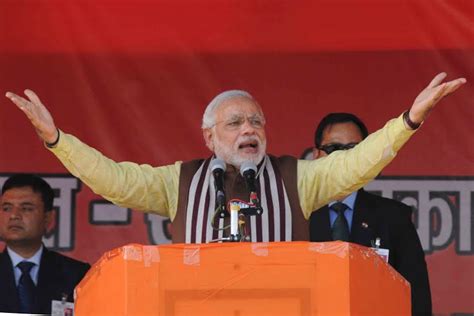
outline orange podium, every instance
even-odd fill
[[[107,252],[91,269],[76,289],[75,316],[89,315],[221,315],[226,316],[273,315],[410,315],[410,285],[401,276],[369,248],[342,242],[313,243],[307,242],[274,242],[266,243],[182,244],[155,246],[129,245]]]

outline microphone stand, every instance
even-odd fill
[[[221,241],[232,242],[239,242],[250,241],[251,237],[246,233],[245,224],[245,218],[252,216],[258,216],[262,214],[263,210],[261,206],[250,203],[245,202],[237,199],[229,200],[230,209],[230,232],[229,236],[217,239],[212,240],[209,242],[217,242]],[[218,211],[218,215],[221,217],[224,217],[222,211]]]
[[[240,234],[239,215],[240,209],[240,205],[237,203],[231,201],[230,204],[230,235],[229,237],[231,242],[236,242],[241,241],[242,234]]]

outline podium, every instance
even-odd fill
[[[369,248],[343,242],[312,243],[308,242],[273,242],[265,243],[182,244],[155,246],[129,245],[105,253],[76,288],[75,316],[94,315],[220,315],[226,316],[273,315],[411,315],[409,283]]]

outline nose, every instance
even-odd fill
[[[10,213],[10,220],[22,219],[21,218],[21,213],[22,215],[20,208],[16,207],[13,207]]]
[[[254,134],[256,133],[256,129],[255,126],[253,126],[249,118],[245,118],[245,120],[241,127],[241,132],[244,134]]]

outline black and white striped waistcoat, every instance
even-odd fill
[[[276,157],[268,155],[259,167],[257,179],[258,193],[263,211],[262,216],[250,216],[247,226],[250,230],[251,240],[256,242],[309,240],[309,230],[308,223],[304,218],[299,202],[296,179],[297,179],[296,171],[297,160],[291,156]],[[210,158],[203,160],[195,160],[183,163],[180,171],[178,204],[177,213],[172,225],[172,235],[173,243],[204,243],[229,235],[229,230],[216,230],[212,228],[211,222],[215,209],[215,197],[214,180],[209,169]],[[245,181],[236,168],[228,166],[226,171],[224,184],[227,200],[234,199],[249,200],[249,193],[246,188]],[[229,225],[228,220],[217,219],[214,226],[223,227]]]

